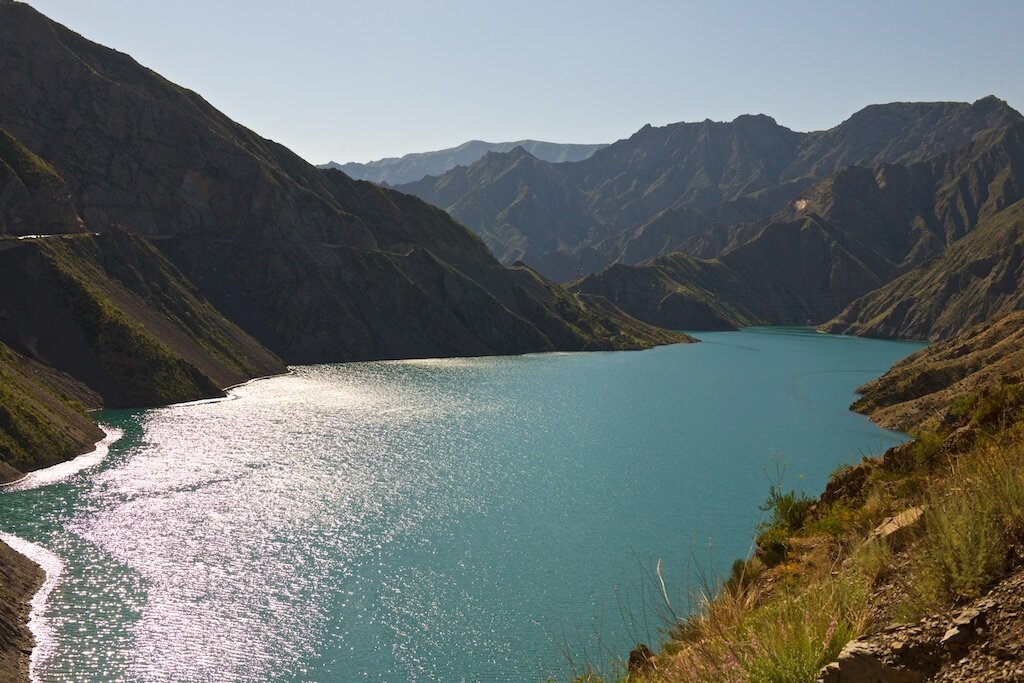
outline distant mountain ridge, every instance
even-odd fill
[[[521,260],[557,280],[569,280],[578,268],[589,274],[614,263],[635,264],[654,256],[678,250],[713,227],[760,222],[782,209],[802,191],[834,170],[850,165],[909,164],[960,148],[978,134],[1021,121],[1021,115],[996,97],[988,97],[973,103],[896,103],[868,106],[831,130],[798,134],[765,115],[744,115],[731,122],[679,123],[657,128],[646,126],[630,137],[601,149],[584,161],[563,164],[527,163],[515,152],[482,159],[478,163],[396,188],[444,208],[480,235],[504,263]]]
[[[977,136],[960,149],[909,165],[885,164],[872,168],[848,165],[803,191],[788,207],[760,223],[737,229],[735,242],[708,260],[677,252],[659,256],[638,265],[616,264],[575,284],[579,290],[608,298],[631,314],[657,325],[676,329],[727,328],[756,324],[821,324],[834,317],[825,330],[888,337],[943,338],[990,317],[1024,307],[1024,121]]]
[[[526,139],[512,142],[495,143],[478,140],[471,140],[455,147],[436,151],[406,154],[399,158],[386,158],[365,163],[350,162],[342,164],[334,161],[317,166],[323,169],[333,168],[341,171],[353,178],[392,186],[417,181],[427,176],[438,176],[456,167],[473,164],[491,152],[505,153],[521,147],[536,158],[552,163],[580,161],[589,157],[607,144],[563,144]]]

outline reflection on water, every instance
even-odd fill
[[[634,639],[656,640],[655,623],[622,624],[619,602],[641,584],[640,566],[662,559],[670,582],[680,588],[694,555],[722,569],[747,550],[767,484],[763,469],[780,452],[809,491],[818,490],[835,465],[880,450],[899,439],[846,410],[855,388],[913,350],[916,345],[817,335],[803,331],[754,330],[700,335],[711,343],[632,353],[575,354],[314,366],[238,388],[235,400],[102,415],[108,425],[125,433],[102,463],[43,488],[3,494],[0,528],[48,548],[64,561],[64,570],[48,602],[47,618],[58,639],[38,670],[43,681],[406,681],[530,681],[564,670],[560,644],[598,660],[627,652]]]

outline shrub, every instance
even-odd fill
[[[983,587],[1001,572],[1004,567],[1007,549],[1005,540],[990,499],[967,496],[951,496],[940,504],[931,505],[925,515],[928,530],[920,546],[917,558],[917,595],[928,605],[940,605],[959,598],[977,596]]]
[[[780,460],[776,465],[776,475],[774,481],[770,481],[768,499],[759,507],[762,511],[771,513],[769,520],[761,526],[765,528],[780,529],[791,533],[800,530],[804,525],[808,517],[813,500],[802,493],[797,494],[795,490],[784,491],[783,482],[785,466]]]

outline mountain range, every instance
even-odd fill
[[[286,363],[331,362],[372,359],[500,354],[555,350],[642,348],[687,339],[635,320],[600,298],[571,294],[523,265],[508,269],[496,261],[481,240],[442,211],[408,195],[312,166],[288,150],[232,121],[197,94],[172,83],[123,54],[91,42],[22,3],[0,0],[0,319],[0,347],[8,374],[23,388],[0,405],[0,456],[32,467],[49,447],[63,454],[87,448],[95,434],[54,417],[98,406],[145,406],[219,395],[224,387],[255,377],[284,371]],[[32,427],[44,421],[56,425],[47,436]]]
[[[495,143],[476,140],[471,140],[455,147],[436,151],[406,154],[399,158],[386,158],[365,163],[350,162],[342,164],[333,161],[319,166],[319,168],[340,170],[353,178],[391,186],[418,181],[427,176],[440,175],[458,166],[471,165],[489,152],[504,153],[520,147],[539,159],[553,163],[578,161],[588,158],[605,144],[567,144],[528,140]]]
[[[659,128],[647,127],[580,162],[550,164],[521,149],[487,155],[475,164],[398,188],[441,206],[477,232],[502,261],[527,263],[578,292],[601,296],[641,320],[670,329],[727,329],[756,324],[820,325],[826,331],[889,337],[941,339],[988,318],[1024,307],[1022,236],[1024,226],[1024,116],[991,95],[974,103],[897,103],[869,106],[829,131],[796,134],[765,116],[742,116],[729,123],[682,123]]]
[[[520,260],[559,282],[598,271],[614,263],[637,264],[655,256],[680,250],[712,229],[762,221],[785,208],[799,194],[834,171],[851,165],[912,164],[961,147],[977,135],[1021,120],[1020,114],[993,96],[971,103],[897,103],[868,106],[831,130],[809,133],[793,132],[766,115],[741,116],[730,122],[679,123],[657,128],[648,126],[578,162],[553,164],[533,157],[524,149],[487,155],[475,164],[398,187],[444,209],[479,234],[505,264]]]
[[[224,387],[298,363],[644,347],[689,340],[675,329],[727,329],[756,324],[818,325],[829,331],[880,336],[939,339],[1024,307],[1024,117],[994,96],[969,103],[895,103],[868,107],[826,132],[796,133],[761,115],[643,129],[601,149],[544,151],[587,156],[579,161],[545,162],[517,143],[509,151],[486,151],[475,161],[394,189],[310,165],[289,151],[230,120],[195,93],[171,83],[125,55],[86,40],[21,3],[0,0],[0,367],[18,391],[3,402],[0,436],[4,458],[31,466],[33,453],[84,449],[96,433],[68,421],[61,432],[31,426],[97,406],[145,406],[219,395]]]
[[[576,289],[608,298],[643,320],[675,329],[728,328],[758,324],[823,324],[831,331],[893,337],[938,338],[959,331],[991,314],[1007,312],[1020,302],[1019,257],[1012,248],[1022,226],[1019,202],[1024,196],[1024,125],[1024,121],[980,134],[960,149],[907,165],[885,164],[872,168],[853,166],[842,168],[802,192],[787,207],[759,223],[720,230],[731,234],[732,242],[711,258],[697,258],[680,251],[656,257],[636,266],[616,264],[577,283]]]

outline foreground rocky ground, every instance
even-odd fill
[[[848,644],[835,662],[827,666],[818,678],[819,683],[914,683],[928,681],[947,683],[974,682],[978,683],[1024,681],[1024,571],[1018,570],[992,588],[985,596],[960,607],[936,613],[910,624],[893,623],[874,635],[861,638]]]

